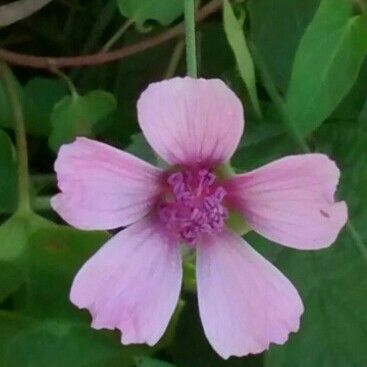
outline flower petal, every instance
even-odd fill
[[[237,146],[243,132],[244,124],[243,110],[240,100],[220,79],[194,79],[187,77],[185,78],[178,78],[151,84],[142,94],[138,102],[138,119],[145,136],[152,147],[163,159],[172,164],[192,165],[197,164],[219,164],[230,159]]]
[[[55,169],[57,173],[58,183],[61,193],[52,198],[52,205],[54,209],[66,222],[80,229],[112,229],[127,225],[141,218],[149,212],[160,192],[161,171],[145,162],[129,154],[102,143],[84,138],[77,138],[73,143],[61,146],[55,165]]]
[[[236,176],[225,183],[228,194],[228,200],[245,218],[249,225],[257,232],[269,239],[283,245],[300,249],[316,249],[326,247],[333,243],[347,220],[347,207],[345,202],[335,202],[334,196],[339,179],[340,173],[335,163],[324,154],[306,154],[302,155],[289,156],[271,163],[251,172]]]
[[[121,340],[123,344],[140,343],[155,344],[162,336],[174,311],[180,292],[182,276],[181,258],[178,245],[172,241],[160,230],[159,226],[147,219],[143,219],[117,234],[109,241],[91,258],[84,265],[74,279],[70,295],[71,301],[80,308],[88,308],[93,317],[92,327],[96,328],[119,329],[122,333]]]
[[[228,232],[224,232],[218,236],[210,238],[207,242],[198,245],[197,254],[197,282],[200,314],[206,336],[212,346],[220,356],[226,359],[232,356],[244,356],[251,353],[259,353],[268,348],[270,343],[282,344],[286,342],[290,332],[299,330],[300,317],[303,312],[303,305],[297,291],[285,276],[264,258],[254,250],[239,236]]]

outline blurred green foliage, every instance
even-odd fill
[[[224,21],[220,10],[198,25],[198,55],[200,76],[222,78],[242,99],[246,109],[246,131],[232,162],[235,170],[249,170],[282,156],[302,152],[294,131],[314,151],[326,152],[337,162],[342,172],[338,196],[348,201],[351,222],[333,246],[319,252],[302,252],[278,246],[250,232],[245,238],[283,271],[298,288],[306,306],[301,328],[284,346],[273,346],[261,355],[222,361],[210,347],[200,326],[192,270],[187,273],[186,284],[190,284],[182,296],[184,302],[161,343],[154,348],[121,346],[117,332],[92,330],[89,326],[90,318],[87,312],[78,310],[69,303],[68,294],[73,277],[78,269],[110,236],[105,232],[83,232],[57,224],[59,220],[49,207],[42,205],[57,190],[53,173],[53,165],[58,147],[80,135],[91,136],[124,149],[152,163],[158,162],[139,130],[136,117],[136,102],[139,95],[150,82],[164,79],[177,39],[111,63],[64,70],[74,86],[67,85],[64,78],[50,72],[25,67],[12,69],[18,80],[17,89],[25,117],[34,209],[38,214],[20,215],[17,211],[17,154],[15,148],[11,106],[0,82],[0,367],[37,366],[74,367],[89,366],[185,367],[228,366],[259,367],[367,367],[367,195],[366,191],[367,175],[367,5],[365,1],[339,0],[248,0],[242,2],[224,1]],[[163,32],[182,21],[183,0],[54,0],[47,7],[14,25],[1,29],[0,46],[17,52],[35,55],[71,56],[99,51],[122,26],[128,24],[113,48],[131,45]],[[180,58],[174,75],[185,75],[184,57]],[[211,2],[202,0],[200,6]]]
[[[168,25],[183,14],[183,2],[180,0],[140,0],[139,2],[132,0],[117,0],[119,9],[122,15],[135,22],[140,26],[149,20],[155,20],[163,25]]]
[[[54,107],[50,116],[51,126],[51,132],[49,136],[49,145],[52,150],[57,151],[59,147],[63,144],[72,142],[77,136],[84,136],[93,137],[96,129],[93,127],[116,108],[116,100],[112,94],[102,90],[89,91],[86,95],[80,96],[76,91],[74,95],[63,97]]]

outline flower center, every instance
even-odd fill
[[[216,176],[207,169],[202,169],[194,171],[185,170],[170,174],[167,179],[168,191],[159,207],[159,215],[160,219],[166,226],[170,230],[179,236],[181,240],[193,245],[201,234],[210,234],[218,232],[223,228],[225,219],[228,217],[228,211],[223,205],[222,201],[226,194],[225,189],[216,183]]]

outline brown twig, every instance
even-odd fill
[[[71,57],[52,57],[27,55],[14,52],[0,48],[0,58],[10,64],[34,68],[45,69],[75,67],[97,65],[119,60],[154,47],[177,37],[184,33],[184,26],[181,24],[171,28],[165,32],[156,36],[151,37],[135,44],[129,45],[111,52]],[[212,0],[200,9],[197,13],[196,20],[199,22],[211,15],[221,7],[222,1],[220,0]]]

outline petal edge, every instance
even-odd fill
[[[241,357],[250,354],[259,353],[267,349],[271,343],[282,344],[286,342],[290,333],[298,331],[300,322],[300,318],[303,312],[303,305],[297,291],[288,279],[277,269],[253,249],[239,236],[226,232],[220,236],[210,239],[198,247],[197,270],[198,294],[200,315],[206,335],[211,345],[222,358],[226,359],[232,356]]]
[[[159,225],[155,224],[150,220],[144,219],[117,234],[110,240],[93,256],[89,259],[79,271],[74,280],[70,293],[70,298],[73,303],[80,308],[87,308],[93,316],[92,327],[96,329],[118,329],[122,332],[121,339],[122,344],[140,343],[155,344],[163,335],[176,306],[180,293],[182,277],[181,257],[178,246],[160,230]]]
[[[106,144],[85,138],[77,138],[73,143],[64,145],[60,149],[55,165],[60,193],[53,197],[51,204],[55,211],[68,223],[78,228],[88,230],[97,230],[112,229],[127,225],[141,218],[149,212],[160,192],[161,171],[147,163],[125,152],[121,151]]]
[[[152,147],[164,160],[171,164],[193,165],[198,164],[220,164],[230,159],[238,144],[243,132],[244,121],[242,104],[236,95],[220,79],[194,79],[186,77],[184,78],[176,78],[151,84],[142,94],[138,102],[138,120],[145,136]]]
[[[340,176],[340,172],[335,163],[325,155],[316,153],[285,157],[250,172],[235,176],[224,183],[228,193],[228,200],[235,209],[242,214],[247,222],[256,232],[273,241],[286,246],[301,249],[312,250],[330,246],[335,240],[346,222],[348,216],[346,202],[335,202],[334,196]]]

